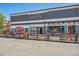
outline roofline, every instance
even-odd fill
[[[58,7],[50,8],[43,9],[31,11],[23,12],[15,13],[9,15],[14,15],[26,13],[27,14],[28,13],[41,11],[53,9],[63,8],[68,7],[79,6],[79,4],[74,4],[76,5],[71,5]]]

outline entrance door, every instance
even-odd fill
[[[40,34],[44,33],[43,32],[43,30],[41,26],[40,28]]]
[[[76,30],[75,31],[75,26],[68,26],[68,32],[71,34],[75,34]]]

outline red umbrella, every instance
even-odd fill
[[[11,29],[10,28],[10,24],[7,24],[6,27],[7,30]]]
[[[23,30],[23,26],[21,25],[17,25],[16,28],[18,30]]]

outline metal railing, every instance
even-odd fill
[[[28,40],[38,40],[49,41],[53,41],[62,42],[66,42],[79,43],[79,34],[77,34],[71,35],[71,38],[68,38],[67,32],[66,34],[61,33],[59,34],[53,34],[55,33],[51,34],[40,34],[32,35],[28,33],[15,34],[11,34],[7,33],[8,34],[0,34],[0,37],[9,38],[23,39]]]

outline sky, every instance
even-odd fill
[[[37,10],[49,8],[59,7],[63,6],[74,5],[74,3],[0,3],[0,13],[2,13],[6,16],[6,20],[10,20],[10,14],[22,12],[25,12]]]

